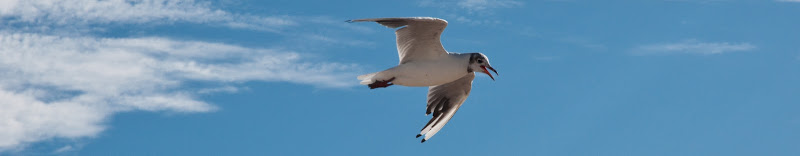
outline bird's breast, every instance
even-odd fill
[[[454,62],[452,63],[440,61],[429,61],[427,62],[422,61],[418,62],[411,62],[399,65],[393,69],[395,74],[396,79],[391,83],[407,86],[435,86],[451,82],[460,78],[467,74],[466,65]]]

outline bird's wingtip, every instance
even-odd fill
[[[354,23],[356,21],[352,20],[347,20],[344,22],[350,23]]]
[[[420,134],[418,134],[417,133],[416,138],[418,138],[423,135]]]
[[[422,139],[421,143],[424,143],[426,140],[427,139]]]

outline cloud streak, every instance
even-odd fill
[[[11,149],[24,144],[52,138],[66,138],[93,137],[104,129],[103,123],[112,113],[136,110],[190,112],[203,112],[214,111],[216,107],[195,98],[196,94],[224,91],[237,91],[228,86],[218,89],[204,89],[197,92],[182,89],[181,84],[190,81],[203,81],[219,83],[232,83],[250,81],[282,81],[326,87],[345,87],[355,85],[346,82],[356,74],[346,72],[357,67],[353,65],[336,63],[312,63],[305,61],[303,56],[297,53],[266,49],[249,48],[226,44],[192,41],[179,41],[159,37],[128,38],[66,37],[19,33],[1,32],[0,37],[0,84],[0,132],[0,150]]]
[[[508,23],[492,18],[486,19],[485,17],[493,15],[496,9],[507,8],[513,8],[522,6],[525,4],[521,1],[507,0],[422,0],[417,4],[421,7],[430,7],[437,8],[444,12],[446,17],[458,22],[479,25],[486,25],[501,24]]]
[[[484,11],[489,9],[500,8],[509,8],[518,6],[523,5],[523,3],[518,1],[508,0],[461,0],[463,1],[459,1],[455,4],[460,7],[471,11]]]
[[[695,39],[690,39],[679,42],[673,43],[650,44],[638,46],[631,50],[633,54],[641,55],[662,54],[698,54],[707,55],[720,54],[732,52],[748,51],[753,50],[758,47],[754,45],[749,43],[739,43],[717,42],[701,42]]]
[[[198,3],[193,0],[90,0],[5,0],[0,3],[0,16],[9,19],[8,23],[34,23],[38,25],[49,25],[60,26],[116,23],[121,24],[166,23],[183,22],[219,25],[234,28],[271,31],[287,26],[296,25],[296,21],[278,16],[274,17],[264,17],[235,14],[209,7],[210,3]]]
[[[519,1],[509,0],[424,0],[419,2],[419,5],[423,7],[434,7],[445,8],[462,9],[467,11],[471,13],[488,12],[494,9],[503,8],[511,8],[516,7],[525,4]],[[457,8],[452,7],[457,5]]]
[[[0,152],[24,150],[28,144],[61,138],[72,139],[94,137],[106,129],[106,124],[115,113],[134,111],[164,111],[190,113],[215,111],[219,108],[196,98],[201,95],[223,92],[232,93],[240,91],[236,84],[251,81],[282,82],[311,85],[317,87],[350,87],[358,84],[351,80],[355,77],[358,65],[314,60],[311,56],[285,49],[255,48],[223,43],[173,39],[166,37],[119,37],[115,38],[90,35],[93,29],[122,24],[133,24],[153,26],[175,23],[185,23],[209,25],[232,29],[243,29],[281,33],[303,23],[330,25],[332,20],[326,17],[307,18],[303,20],[294,20],[286,16],[258,16],[237,14],[211,8],[210,4],[188,0],[4,0],[0,2],[0,83]],[[340,44],[360,45],[370,43],[334,39],[327,36],[317,35],[318,40]],[[207,82],[212,85],[189,89],[184,85],[193,82]],[[75,150],[81,146],[66,145],[54,151],[59,152]],[[81,29],[76,32],[70,29]]]

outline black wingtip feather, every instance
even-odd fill
[[[422,139],[421,143],[424,143],[426,140],[427,139]]]
[[[416,138],[418,138],[423,135],[420,134],[418,134],[417,133]]]

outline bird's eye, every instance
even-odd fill
[[[478,59],[477,62],[479,63],[483,63],[483,60],[482,59]]]

